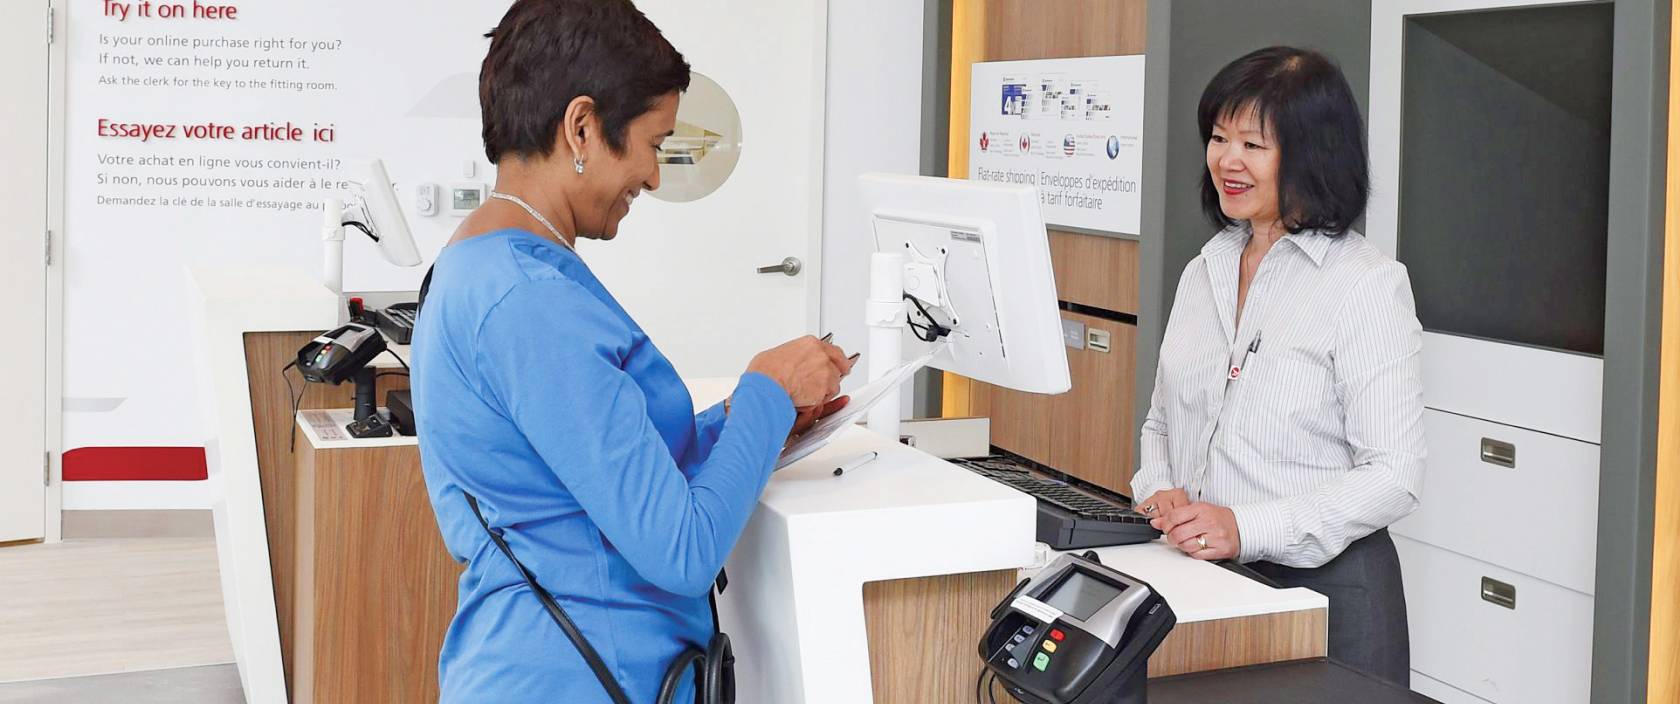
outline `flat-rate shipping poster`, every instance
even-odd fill
[[[1046,224],[1079,230],[1136,236],[1140,233],[1144,59],[1143,55],[982,63],[973,64],[970,145],[970,179],[1037,186]]]
[[[417,217],[410,206],[417,183],[494,182],[480,145],[475,76],[487,42],[482,36],[504,13],[507,2],[401,2],[394,0],[76,0],[68,4],[65,302],[64,441],[67,479],[83,468],[102,478],[127,478],[126,469],[181,462],[179,449],[201,448],[205,438],[194,387],[191,321],[198,304],[188,266],[290,266],[302,276],[320,275],[321,198],[347,194],[351,160],[377,156],[386,162],[422,254],[429,259],[446,241],[458,219]],[[368,241],[352,232],[346,244],[346,290],[415,290],[423,270],[387,266]],[[93,448],[106,466],[78,467],[78,448]],[[160,475],[172,479],[186,468],[165,466]]]

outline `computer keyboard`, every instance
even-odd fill
[[[1054,549],[1063,550],[1149,542],[1161,534],[1149,524],[1149,518],[1133,510],[1125,497],[1093,484],[1085,483],[1018,457],[1000,456],[955,461],[976,473],[1032,496],[1038,501],[1037,538]]]
[[[411,304],[399,304],[373,311],[373,320],[376,327],[392,342],[398,344],[410,344],[416,319],[416,311]]]

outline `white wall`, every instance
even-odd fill
[[[821,329],[835,332],[837,341],[853,352],[864,349],[863,303],[867,290],[867,261],[873,246],[857,190],[857,175],[871,170],[915,174],[920,166],[924,3],[911,0],[857,0],[829,2],[825,157],[822,227],[823,231]],[[64,495],[66,508],[201,508],[209,490],[194,483],[158,482],[80,482]],[[423,74],[432,80],[448,71],[423,66],[403,70],[404,75]],[[848,388],[867,379],[867,366],[861,366],[848,382]],[[187,438],[152,438],[129,438],[137,444],[149,444]],[[85,421],[99,413],[80,413],[77,419]],[[135,490],[128,484],[156,484]],[[87,396],[122,396],[126,394],[83,394]]]
[[[924,2],[913,0],[834,0],[829,3],[828,34],[828,86],[823,225],[822,328],[835,334],[835,341],[849,351],[863,351],[867,339],[863,312],[868,286],[868,258],[874,247],[858,189],[857,175],[874,170],[916,175],[920,170]],[[867,355],[845,384],[849,389],[862,383],[868,378]]]

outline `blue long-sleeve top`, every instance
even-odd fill
[[[687,646],[704,647],[713,629],[706,593],[753,510],[795,416],[789,397],[771,379],[755,372],[741,376],[728,415],[719,404],[698,414],[674,367],[571,250],[529,232],[510,228],[449,245],[439,256],[413,341],[413,397],[426,484],[446,547],[466,568],[459,581],[458,608],[446,635],[438,666],[442,702],[607,702],[605,691],[514,568],[486,536],[462,495],[463,488],[478,498],[486,518],[577,624],[634,702],[652,702],[667,665]],[[687,682],[678,702],[693,700]]]

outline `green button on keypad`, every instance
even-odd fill
[[[1045,671],[1050,661],[1050,656],[1045,653],[1041,652],[1036,654],[1033,664],[1036,669],[1040,671]]]

